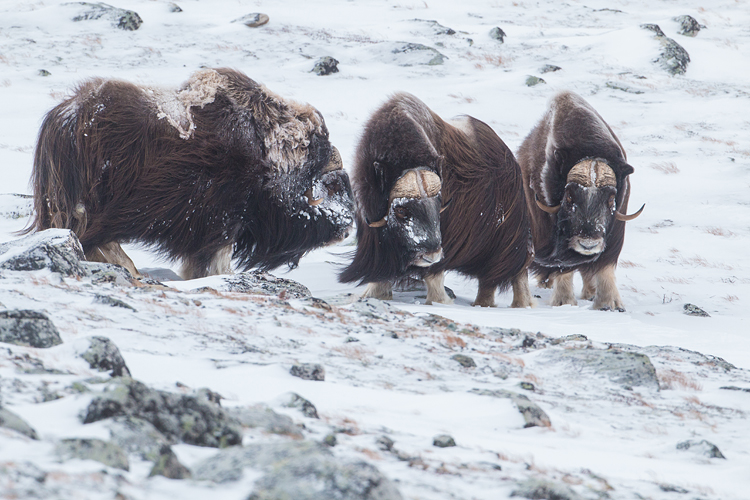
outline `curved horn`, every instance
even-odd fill
[[[453,197],[446,202],[440,210],[440,213],[443,213],[451,204],[453,200]]]
[[[381,220],[374,222],[371,223],[368,218],[365,218],[365,221],[369,227],[376,228],[382,227],[386,225],[386,217],[383,217]]]
[[[645,207],[645,202],[640,209],[636,212],[633,214],[629,215],[625,215],[621,213],[618,211],[615,212],[615,217],[617,220],[625,222],[630,221],[636,218],[641,214]]]
[[[343,169],[343,162],[340,154],[338,150],[335,146],[332,146],[332,150],[330,159],[328,164],[324,168],[322,172],[325,173],[329,172]]]
[[[561,205],[558,205],[554,207],[550,207],[546,205],[540,201],[537,195],[535,195],[535,200],[538,207],[545,212],[551,214],[556,214],[560,211]]]

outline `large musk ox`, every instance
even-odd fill
[[[531,270],[537,277],[541,286],[554,286],[551,305],[577,304],[572,283],[574,270],[581,272],[584,284],[581,298],[593,301],[594,309],[624,310],[615,280],[615,270],[624,239],[625,222],[638,216],[644,208],[632,215],[625,215],[630,193],[629,175],[635,170],[627,163],[626,154],[619,140],[605,121],[583,98],[572,92],[561,92],[553,97],[544,116],[522,143],[517,156],[523,172],[526,197],[531,212],[535,257]]]
[[[73,95],[51,110],[43,121],[35,154],[32,179],[35,201],[35,218],[28,229],[69,228],[77,234],[88,259],[124,265],[137,274],[135,267],[119,245],[124,241],[148,244],[171,259],[182,259],[182,276],[187,279],[231,272],[231,258],[236,258],[241,268],[261,267],[268,270],[284,263],[295,265],[306,251],[345,238],[353,221],[351,188],[337,149],[331,145],[324,119],[315,108],[279,97],[238,71],[227,69],[207,69],[196,72],[177,90],[143,86],[116,80],[90,79],[80,84]]]
[[[450,123],[443,120],[412,94],[398,93],[376,111],[366,124],[357,150],[352,182],[357,204],[356,215],[358,244],[353,260],[340,276],[340,281],[369,283],[364,296],[391,299],[393,282],[415,277],[424,279],[427,286],[427,302],[451,303],[443,285],[444,270],[453,270],[478,279],[480,287],[474,305],[494,306],[496,290],[513,286],[513,307],[531,306],[527,269],[533,255],[528,211],[523,192],[521,171],[511,151],[486,123],[467,116]]]

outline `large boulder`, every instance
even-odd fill
[[[47,315],[41,312],[30,310],[6,310],[0,312],[0,342],[35,348],[49,348],[61,344],[62,340],[58,331],[54,324]]]
[[[72,19],[75,22],[91,20],[97,20],[103,18],[109,20],[113,27],[128,31],[135,31],[140,27],[143,21],[139,15],[133,11],[119,8],[100,2],[96,3],[84,2],[69,2],[61,5],[72,7],[76,9],[76,13]]]
[[[85,259],[82,247],[74,233],[66,229],[48,229],[20,239],[0,244],[0,268],[15,271],[34,271],[45,269],[68,276],[83,276],[87,274],[80,262]]]
[[[90,367],[99,371],[108,371],[112,377],[130,377],[131,374],[117,346],[110,339],[100,336],[89,337],[89,348],[81,354],[81,357],[88,362]]]
[[[690,58],[686,50],[674,40],[666,36],[658,25],[654,24],[642,24],[641,28],[655,32],[654,38],[660,43],[661,49],[659,56],[652,61],[658,64],[669,73],[673,75],[680,75],[685,74]]]

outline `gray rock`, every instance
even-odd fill
[[[744,392],[750,393],[750,388],[743,388],[735,386],[723,386],[719,389],[726,390],[730,390]]]
[[[139,271],[142,275],[160,282],[169,281],[184,281],[183,278],[176,273],[172,269],[164,268],[140,268]]]
[[[45,69],[41,69],[38,71],[38,75],[44,77],[51,76],[51,72],[50,72]]]
[[[35,430],[26,422],[20,417],[6,408],[0,408],[0,427],[13,430],[30,438],[38,441],[38,436]]]
[[[629,93],[636,94],[642,94],[645,92],[622,83],[615,82],[606,82],[606,87],[616,90],[618,90]]]
[[[97,461],[111,467],[129,471],[129,464],[127,456],[123,450],[116,444],[98,439],[72,438],[60,441],[56,447],[55,452],[63,459],[74,459],[92,460]]]
[[[546,81],[539,77],[538,77],[531,75],[529,76],[528,76],[525,82],[525,86],[531,87],[535,86],[539,84],[546,84]]]
[[[522,389],[527,390],[533,392],[535,392],[535,385],[532,383],[524,381],[523,381],[519,383],[519,385]]]
[[[706,26],[699,24],[696,19],[689,15],[683,15],[672,18],[672,19],[680,24],[680,30],[678,33],[685,36],[694,37],[699,33],[702,28],[706,28]]]
[[[169,446],[165,445],[160,450],[159,456],[149,474],[149,478],[158,475],[173,479],[184,479],[192,477],[189,469],[179,462],[177,457]]]
[[[275,277],[269,273],[257,270],[240,273],[224,278],[225,284],[219,288],[223,291],[280,296],[278,297],[282,299],[299,299],[311,297],[311,293],[309,289],[300,283],[287,279]]]
[[[193,470],[193,479],[221,483],[241,479],[244,467],[262,471],[263,476],[254,482],[252,492],[247,500],[285,499],[304,500],[396,500],[402,498],[396,487],[373,466],[363,461],[350,461],[334,457],[329,448],[321,444],[307,441],[261,443],[222,450],[216,455],[198,464]]]
[[[395,322],[399,321],[403,318],[403,314],[388,302],[372,298],[363,298],[353,303],[349,306],[349,310],[356,313],[362,317],[382,320],[386,322]]]
[[[84,415],[83,423],[90,423],[118,416],[132,416],[147,420],[169,439],[181,441],[199,446],[222,447],[240,444],[242,435],[239,423],[231,417],[217,404],[211,401],[206,390],[195,395],[183,395],[150,389],[145,384],[129,378],[118,378],[113,380],[102,394],[91,401]]]
[[[456,361],[465,368],[473,368],[477,366],[474,360],[470,357],[466,355],[460,354],[455,355],[450,358]]]
[[[516,406],[524,418],[525,422],[524,428],[537,426],[542,427],[551,427],[551,422],[548,416],[537,404],[533,402],[525,395],[515,393],[511,391],[503,390],[472,389],[470,392],[475,394],[500,398],[510,399]]]
[[[85,275],[86,273],[80,262],[85,259],[81,245],[74,233],[70,230],[48,229],[17,240],[0,244],[0,268],[15,271],[33,271],[45,269],[68,276],[80,277]]]
[[[661,46],[661,51],[659,57],[652,61],[661,65],[660,66],[672,75],[681,75],[685,73],[690,59],[689,55],[685,49],[672,39],[666,36],[658,25],[652,24],[642,24],[641,28],[655,32],[655,37],[659,42]]]
[[[451,447],[456,447],[456,442],[452,436],[443,434],[444,435],[438,435],[433,438],[433,446],[442,448]]]
[[[435,20],[413,19],[413,21],[423,23],[428,25],[433,28],[435,35],[453,35],[457,32],[451,28],[442,25]]]
[[[542,479],[530,479],[520,484],[517,488],[511,492],[511,497],[518,497],[536,500],[582,500],[583,498],[568,486]]]
[[[36,348],[49,348],[62,343],[58,330],[46,314],[37,311],[27,310],[6,310],[0,312],[0,342]]]
[[[558,71],[562,69],[561,67],[555,65],[545,64],[544,66],[540,68],[540,72],[543,74]]]
[[[320,381],[325,381],[325,369],[322,365],[315,363],[302,363],[293,365],[290,370],[290,375],[307,380]]]
[[[427,65],[431,66],[443,64],[447,57],[432,47],[417,43],[403,42],[397,42],[395,46],[391,49],[391,53],[397,55],[397,61],[400,66]]]
[[[183,11],[180,6],[175,3],[171,3],[173,2],[169,3],[169,11],[173,13],[176,13],[183,12]]]
[[[705,317],[710,317],[709,313],[697,306],[689,303],[685,303],[683,307],[683,313],[690,316]]]
[[[687,440],[677,444],[676,448],[679,450],[690,451],[711,458],[725,459],[726,457],[722,454],[717,446],[706,440],[702,440],[698,441],[694,440]]]
[[[151,423],[143,419],[135,417],[126,416],[113,418],[107,425],[110,432],[110,439],[128,453],[136,454],[145,460],[154,462],[158,460],[162,447],[170,444],[170,441]]]
[[[553,345],[557,345],[563,343],[574,341],[586,341],[589,339],[585,336],[580,334],[573,334],[553,339],[549,342]]]
[[[549,350],[545,354],[554,361],[568,363],[579,376],[586,374],[593,376],[604,376],[613,382],[627,388],[639,386],[659,391],[659,384],[655,369],[648,356],[637,352],[628,352],[618,349],[565,349],[563,350]]]
[[[316,407],[310,401],[295,393],[289,393],[281,397],[283,406],[289,408],[298,408],[306,417],[311,418],[320,419]]]
[[[500,42],[500,43],[504,43],[504,39],[507,35],[506,34],[502,29],[498,27],[495,27],[490,30],[489,34],[490,38],[494,39]]]
[[[226,410],[228,414],[239,422],[242,426],[252,428],[260,428],[265,432],[274,434],[285,435],[296,438],[302,438],[303,436],[298,426],[296,426],[291,418],[277,413],[267,406],[262,404],[252,406],[232,408]]]
[[[379,437],[376,441],[378,448],[382,451],[393,452],[395,444],[393,440],[387,436],[384,435]]]
[[[61,5],[72,6],[77,6],[81,7],[80,12],[71,19],[75,22],[105,18],[110,20],[113,26],[126,31],[133,31],[138,29],[144,21],[141,18],[136,12],[119,8],[103,3],[75,2],[69,2]]]
[[[89,339],[90,343],[89,348],[80,356],[88,362],[90,367],[99,371],[109,371],[111,377],[130,377],[131,374],[117,346],[108,338],[100,336],[94,336]]]
[[[325,56],[317,61],[315,65],[311,71],[319,76],[323,76],[339,72],[337,65],[339,64],[339,61],[329,56]]]
[[[270,20],[269,16],[263,13],[251,13],[239,18],[232,21],[233,22],[239,22],[243,24],[248,27],[253,28],[261,26],[267,24]]]
[[[32,462],[12,460],[0,462],[0,478],[2,478],[2,487],[1,491],[4,499],[43,499],[50,498],[42,489],[46,479],[47,473]]]
[[[336,435],[333,433],[331,433],[326,435],[322,442],[322,444],[323,444],[329,447],[335,447],[338,443]]]
[[[86,275],[91,277],[92,284],[111,284],[121,286],[132,286],[135,279],[128,270],[121,266],[115,264],[95,262],[84,261],[80,263]]]
[[[128,309],[134,312],[137,312],[135,308],[126,303],[120,299],[107,295],[95,294],[94,302],[101,304],[108,305],[112,307],[118,307]]]

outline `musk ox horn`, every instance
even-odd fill
[[[369,222],[369,219],[366,218],[365,220],[369,227],[376,228],[383,227],[386,223],[386,217],[384,217],[380,220],[375,222]]]
[[[538,207],[545,212],[551,214],[556,214],[560,211],[561,205],[559,205],[552,207],[546,205],[542,202],[539,199],[538,195],[535,195],[535,200]]]
[[[324,173],[343,169],[343,162],[340,153],[336,147],[332,147],[331,157],[328,164],[324,167],[323,172]]]
[[[616,177],[614,172],[604,159],[584,159],[575,165],[568,174],[567,181],[569,183],[574,182],[584,187],[590,187],[594,186],[598,188],[606,186],[616,187]]]
[[[617,220],[625,222],[630,221],[638,217],[643,211],[645,207],[645,202],[640,209],[636,212],[634,214],[628,215],[623,214],[618,211],[615,212],[615,217]]]
[[[323,202],[325,198],[324,197],[319,199],[314,199],[312,189],[312,187],[305,192],[305,195],[307,199],[310,206],[316,206]]]
[[[422,169],[411,169],[402,175],[396,182],[391,190],[389,198],[389,207],[395,198],[419,198],[434,197],[440,193],[442,186],[441,180],[438,174],[430,170]],[[377,228],[386,225],[387,214],[380,220],[372,223],[365,219],[369,227]],[[447,205],[443,209],[447,207]]]

